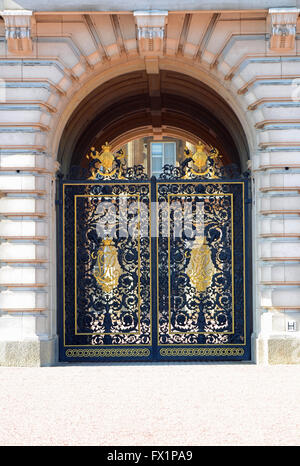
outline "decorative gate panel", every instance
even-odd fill
[[[159,357],[164,360],[171,359],[249,359],[249,335],[246,327],[246,274],[245,247],[246,243],[245,218],[245,181],[235,182],[217,181],[212,182],[199,181],[157,182],[158,216],[157,260],[158,280],[158,339]],[[168,220],[166,229],[166,216]]]
[[[187,160],[179,167],[166,166],[159,180],[146,178],[140,166],[129,169],[122,167],[123,151],[113,155],[106,144],[101,154],[94,152],[86,181],[68,180],[60,183],[60,266],[59,282],[60,288],[59,305],[61,310],[60,329],[60,359],[66,361],[246,360],[250,360],[250,329],[248,287],[249,282],[247,252],[248,179],[237,179],[235,173],[216,165],[217,152],[213,150],[206,154],[201,145],[192,157],[186,150]]]
[[[63,314],[61,346],[61,360],[96,360],[121,360],[125,358],[152,359],[151,264],[150,205],[150,182],[130,183],[121,181],[117,183],[63,183],[62,190],[63,204],[62,208],[63,222]]]

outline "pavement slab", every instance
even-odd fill
[[[0,367],[0,445],[37,446],[68,446],[81,445],[112,446],[202,446],[241,446],[245,445],[262,446],[300,446],[300,367],[296,365],[258,366],[253,364],[227,363],[190,363],[116,364],[63,364],[51,367],[33,368]]]

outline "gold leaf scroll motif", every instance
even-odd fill
[[[215,272],[215,268],[212,262],[210,249],[202,236],[197,236],[193,244],[189,263],[186,272],[189,278],[192,285],[196,288],[197,292],[204,292],[207,287],[211,285],[212,279]]]
[[[104,239],[101,244],[97,253],[97,262],[94,271],[94,277],[96,278],[97,282],[102,288],[105,293],[110,293],[118,285],[118,281],[121,274],[122,270],[118,261],[117,250],[113,244],[111,239]]]

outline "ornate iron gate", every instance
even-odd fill
[[[147,179],[140,166],[129,169],[122,167],[123,152],[113,156],[107,144],[101,154],[92,151],[88,180],[61,180],[60,185],[60,251],[59,255],[60,361],[101,361],[250,360],[250,331],[248,286],[249,282],[247,219],[248,211],[248,178],[236,178],[232,169],[217,166],[217,151],[205,152],[201,145],[193,156],[186,150],[186,161],[179,167],[165,166],[160,179]]]

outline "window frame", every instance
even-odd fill
[[[165,164],[165,144],[172,144],[174,147],[174,165],[176,164],[177,152],[177,146],[176,141],[171,141],[166,140],[168,141],[151,141],[150,144],[150,172],[151,176],[159,176],[159,174],[163,172],[162,171],[158,172],[156,170],[153,174],[153,157],[156,157],[152,152],[152,145],[155,144],[162,144],[162,168]],[[161,156],[157,156],[158,159]]]

